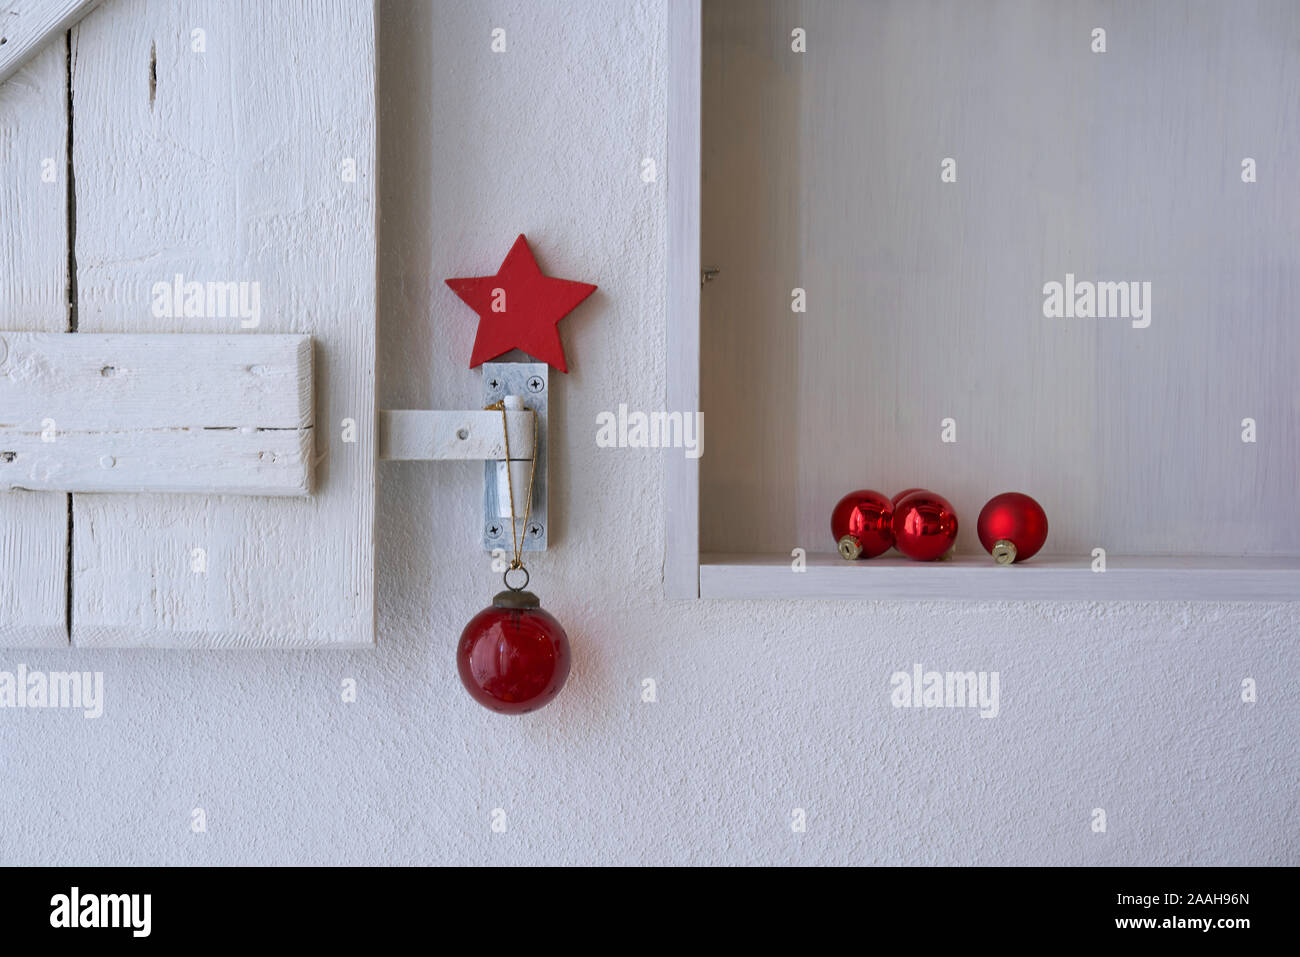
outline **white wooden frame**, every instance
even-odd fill
[[[1300,600],[1300,556],[1106,556],[1105,571],[1098,571],[1094,554],[1042,557],[1024,565],[997,567],[982,556],[966,555],[952,562],[912,563],[897,557],[850,563],[834,555],[738,555],[700,554],[701,487],[699,461],[669,454],[665,461],[665,595],[674,598],[777,598],[1145,600]],[[696,410],[700,404],[701,185],[702,159],[703,0],[679,0],[668,7],[668,115],[667,400],[669,409]],[[725,422],[713,422],[711,429],[726,428]]]
[[[702,19],[701,0],[676,0],[668,5],[667,215],[668,219],[667,280],[667,409],[685,412],[699,411],[700,336],[700,226]],[[696,598],[700,596],[699,529],[699,459],[669,453],[665,458],[665,511],[666,551],[664,569],[665,594],[671,598]]]

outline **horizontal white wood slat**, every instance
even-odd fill
[[[895,557],[849,562],[836,555],[808,554],[801,572],[794,557],[705,554],[700,571],[702,598],[737,599],[1011,600],[1129,600],[1300,601],[1300,557],[1152,557],[1109,555],[1103,572],[1094,571],[1091,556],[1037,558],[1010,566],[997,566],[989,556],[964,556],[947,561],[915,562]]]
[[[67,329],[67,239],[65,43],[46,46],[7,82],[0,84],[0,236],[0,329],[60,333]],[[51,647],[67,645],[68,495],[56,493],[17,493],[0,496],[0,647]]]
[[[62,45],[66,29],[91,10],[101,0],[0,0],[0,84],[6,82],[32,57],[51,44]]]
[[[286,3],[114,0],[97,8],[73,30],[74,157],[76,194],[79,333],[288,333],[310,335],[314,343],[316,473],[310,498],[74,494],[72,642],[82,645],[273,648],[365,647],[374,642],[375,348],[375,40],[373,3],[309,1]],[[249,310],[183,309],[159,291],[179,283],[247,284]]]
[[[206,494],[308,495],[312,471],[312,353],[310,337],[299,335],[103,335],[79,334],[0,334],[0,489],[57,490],[72,492],[182,492]]]
[[[178,427],[296,429],[312,427],[311,338],[306,335],[60,334],[0,334],[0,430],[49,417],[78,430],[159,429]]]
[[[384,410],[380,414],[379,454],[382,460],[478,460],[507,458],[501,411]],[[528,411],[506,411],[511,459],[531,459],[534,442],[533,413]]]

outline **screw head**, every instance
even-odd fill
[[[489,538],[497,538],[501,536],[502,532],[502,526],[497,523],[492,523],[487,526],[486,531]]]
[[[542,391],[544,386],[543,380],[538,376],[532,376],[527,382],[527,386],[530,392],[534,393],[538,393]]]
[[[496,378],[492,378],[494,379],[489,380],[488,384],[490,388],[495,390],[499,387],[500,383]]]
[[[542,535],[543,527],[538,523],[535,522],[530,524],[528,531],[529,534],[538,539]]]

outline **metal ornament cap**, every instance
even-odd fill
[[[530,591],[508,589],[500,592],[495,595],[492,602],[493,607],[519,610],[540,608],[540,598]]]
[[[863,550],[861,545],[857,539],[850,535],[845,535],[838,541],[838,550],[841,556],[845,559],[851,561],[858,559]]]
[[[991,553],[995,561],[999,565],[1010,565],[1014,563],[1016,559],[1017,551],[1015,544],[1006,539],[1000,539],[993,546]]]

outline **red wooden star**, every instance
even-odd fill
[[[481,316],[469,366],[473,368],[518,347],[531,356],[567,373],[564,351],[557,329],[558,322],[597,289],[595,285],[545,276],[541,273],[525,237],[521,233],[495,276],[446,279],[446,284]]]

